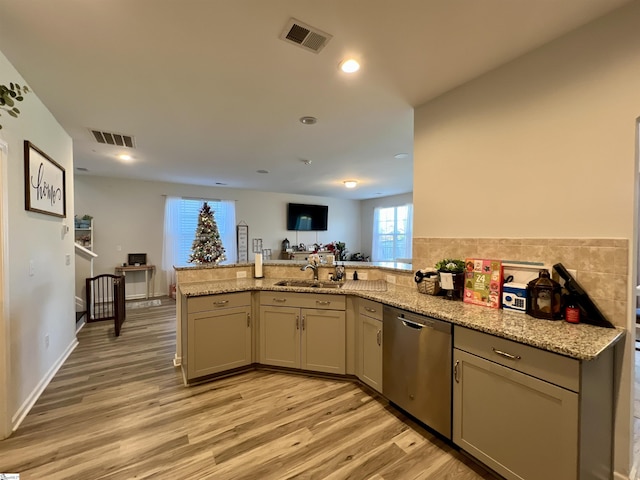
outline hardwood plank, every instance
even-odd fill
[[[394,408],[374,392],[349,381],[262,370],[254,370],[191,387],[183,387],[181,372],[172,365],[175,348],[175,302],[165,297],[161,305],[130,311],[119,338],[114,336],[112,321],[88,323],[78,334],[79,345],[53,379],[16,433],[0,443],[0,471],[21,473],[21,479],[108,480],[156,478],[238,480],[346,478],[384,480],[420,478],[474,480],[493,478],[488,472]]]

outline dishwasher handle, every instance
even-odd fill
[[[400,320],[404,326],[415,329],[420,329],[424,328],[424,325],[420,324],[421,323],[414,322],[405,318],[400,317],[396,317]]]

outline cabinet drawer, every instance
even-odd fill
[[[301,293],[261,292],[260,299],[260,305],[284,306],[291,307],[320,309],[339,310],[346,310],[346,300],[344,295]]]
[[[580,361],[506,339],[487,334],[462,327],[455,326],[454,333],[454,347],[499,364],[579,393],[580,373]]]
[[[251,305],[251,292],[241,292],[239,293],[234,293],[213,295],[209,295],[194,297],[188,297],[187,306],[188,313],[193,313],[226,308]]]
[[[359,314],[367,316],[378,320],[382,320],[383,316],[383,304],[367,299],[359,298],[358,303]]]

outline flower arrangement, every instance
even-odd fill
[[[347,251],[345,242],[334,241],[324,246],[326,249],[335,255],[335,259],[341,261],[346,260],[346,255]]]
[[[455,273],[463,273],[465,266],[465,261],[458,259],[451,259],[445,258],[436,263],[435,266],[436,270],[440,272]]]

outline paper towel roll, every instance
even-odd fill
[[[255,256],[255,260],[254,277],[257,278],[262,278],[263,274],[262,253],[256,253]]]

